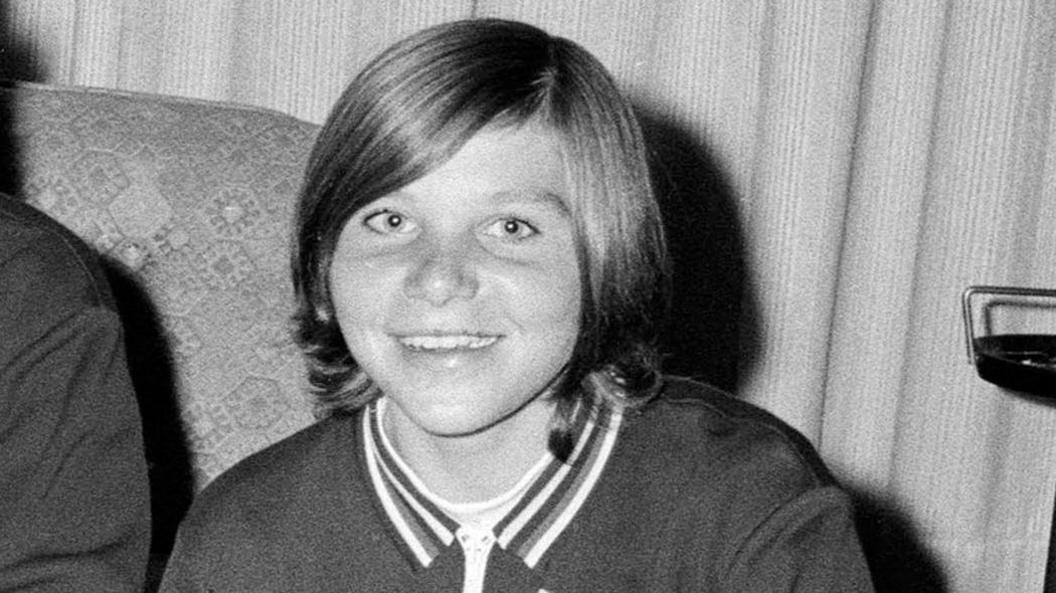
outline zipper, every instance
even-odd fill
[[[456,533],[456,537],[461,545],[465,558],[465,565],[463,586],[462,593],[482,593],[488,558],[491,550],[496,540],[494,535],[489,531],[477,530],[461,526]]]

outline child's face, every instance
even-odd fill
[[[515,434],[524,430],[500,430],[549,416],[549,404],[538,396],[569,360],[578,336],[581,292],[573,222],[568,207],[569,187],[557,144],[550,134],[530,128],[487,130],[478,133],[448,162],[422,178],[361,208],[349,219],[340,236],[330,272],[333,300],[338,322],[352,355],[391,401],[389,423],[398,438],[484,434]]]

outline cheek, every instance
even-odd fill
[[[578,330],[579,318],[582,305],[582,292],[580,268],[577,259],[570,248],[568,253],[547,267],[546,273],[546,281],[537,285],[537,290],[541,293],[538,298],[546,300],[557,315],[574,318]]]
[[[376,320],[381,314],[379,307],[392,299],[386,297],[383,278],[365,266],[346,266],[332,268],[330,279],[331,298],[338,324],[343,334],[347,336],[354,332],[362,331],[371,320]]]
[[[524,326],[548,326],[549,330],[557,332],[563,330],[578,334],[581,308],[581,291],[578,270],[575,266],[546,267],[525,274],[507,275],[504,293],[508,295],[508,303],[510,308],[517,316]]]

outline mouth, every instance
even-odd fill
[[[396,339],[401,345],[410,350],[420,352],[445,352],[470,350],[479,350],[497,343],[501,336],[493,335],[455,334],[441,334],[439,335],[415,335],[401,336]]]

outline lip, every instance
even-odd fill
[[[395,336],[396,341],[403,347],[413,352],[436,353],[471,352],[485,349],[497,343],[502,337],[501,335],[470,332],[424,332],[422,333],[408,333]]]

